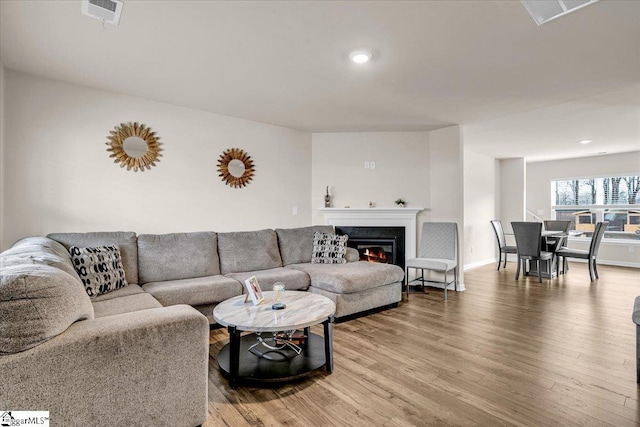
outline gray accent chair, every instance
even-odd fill
[[[637,296],[634,302],[634,306],[632,315],[632,319],[636,326],[636,369],[637,383],[640,384],[640,296]]]
[[[518,258],[518,263],[515,278],[518,281],[521,265],[523,269],[523,274],[526,274],[526,262],[536,261],[537,265],[538,278],[540,283],[542,282],[541,271],[541,261],[547,261],[547,266],[549,277],[551,277],[551,266],[554,253],[541,250],[542,240],[542,223],[536,222],[512,222],[512,228],[514,232],[516,243]]]
[[[589,273],[591,281],[593,281],[599,278],[596,261],[600,245],[605,232],[609,224],[610,223],[607,221],[597,223],[591,241],[590,246],[588,251],[585,250],[575,249],[564,247],[556,251],[557,256],[562,259],[565,272],[567,269],[566,262],[566,258],[575,258],[588,260]],[[559,269],[560,260],[555,268]]]
[[[409,268],[421,270],[421,276],[419,279],[423,286],[427,282],[444,284],[444,299],[448,299],[447,292],[447,287],[452,283],[454,284],[454,290],[457,291],[458,245],[457,223],[453,222],[423,222],[419,253],[419,257],[407,260],[405,268],[406,291],[408,299],[409,291],[409,285],[408,272]],[[429,270],[444,274],[444,282],[438,282],[424,279],[424,270]],[[448,282],[448,272],[453,270],[454,274],[454,282]]]
[[[517,254],[517,250],[516,246],[507,245],[502,225],[500,220],[490,220],[491,224],[495,232],[499,250],[499,256],[497,266],[497,270],[499,271],[502,261],[502,257],[504,253],[504,263],[503,268],[506,268],[507,262],[507,254]]]

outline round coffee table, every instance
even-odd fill
[[[308,292],[285,291],[283,301],[286,305],[286,309],[276,310],[271,308],[275,299],[272,291],[263,292],[264,301],[255,307],[251,301],[245,302],[245,295],[237,296],[222,302],[215,307],[213,313],[214,318],[221,326],[226,326],[229,333],[229,343],[222,348],[218,355],[218,363],[223,373],[228,376],[230,385],[234,387],[240,382],[283,382],[299,378],[324,366],[329,374],[333,370],[332,325],[336,308],[335,303],[326,297]],[[310,326],[322,323],[324,327],[324,338],[310,332]],[[294,333],[299,329],[304,329],[304,337],[296,341]],[[244,331],[252,334],[240,335]]]

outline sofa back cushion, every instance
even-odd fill
[[[163,281],[184,279],[211,276],[220,274],[219,260],[217,248],[217,234],[213,232],[193,232],[191,233],[177,233],[160,235],[144,234],[138,236],[138,271],[140,284]]]
[[[54,266],[66,272],[79,281],[80,280],[73,266],[69,252],[63,245],[53,240],[43,237],[27,237],[17,242],[9,249],[0,254],[0,267],[7,267],[11,265],[30,264],[37,264]]]
[[[126,279],[129,284],[138,284],[138,264],[137,241],[135,232],[90,232],[86,233],[53,233],[46,236],[64,245],[68,251],[71,246],[82,247],[92,247],[112,245],[118,246],[121,254],[123,268],[124,268]]]
[[[334,228],[330,225],[319,225],[317,226],[304,227],[288,229],[276,229],[279,247],[283,265],[287,265],[312,262],[311,261],[313,251],[314,235],[315,232],[326,233],[334,233]]]
[[[94,318],[93,306],[81,283],[69,274],[53,266],[37,264],[3,266],[0,275],[0,344],[0,354],[8,354],[23,351],[36,346],[62,333],[75,321]]]
[[[282,262],[278,248],[277,236],[274,230],[266,229],[265,230],[241,232],[218,233],[218,250],[220,261],[221,274],[256,271],[279,267],[282,267]]]

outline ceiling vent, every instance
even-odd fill
[[[83,14],[107,23],[108,23],[118,26],[123,6],[123,2],[119,0],[82,0],[81,10]]]
[[[539,26],[543,24],[570,13],[589,5],[596,3],[598,0],[521,0],[527,10]]]

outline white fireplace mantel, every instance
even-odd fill
[[[325,216],[325,220],[326,224],[336,226],[356,226],[368,227],[401,226],[405,227],[405,256],[407,259],[416,257],[417,237],[417,214],[425,209],[418,207],[406,207],[404,208],[321,208],[320,210]]]

